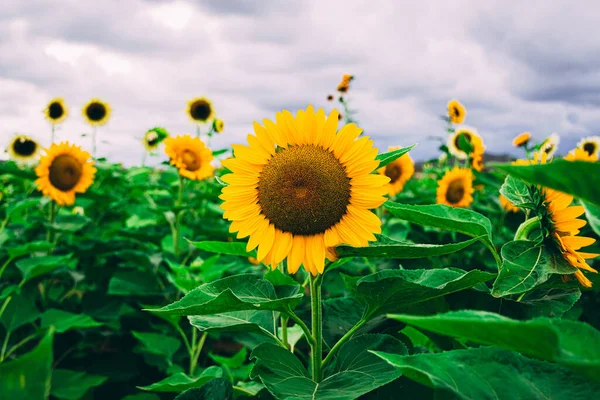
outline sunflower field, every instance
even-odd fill
[[[402,143],[380,152],[361,128],[347,97],[353,77],[346,74],[329,100],[340,106],[283,111],[253,124],[245,142],[225,149],[211,149],[211,136],[227,132],[208,98],[191,99],[186,109],[195,129],[191,135],[172,134],[164,127],[149,128],[142,141],[148,155],[165,161],[148,167],[146,157],[134,166],[119,165],[96,154],[96,135],[111,118],[110,106],[94,98],[81,111],[92,130],[87,147],[55,141],[54,128],[72,117],[64,99],[52,99],[46,109],[52,145],[44,149],[34,137],[17,134],[7,148],[11,161],[0,162],[0,399],[122,399],[127,400],[198,399],[593,399],[600,393],[600,280],[598,273],[600,222],[600,137],[585,138],[565,156],[558,156],[559,136],[537,139],[527,132],[515,136],[514,143],[522,155],[519,159],[490,162],[483,134],[463,124],[468,111],[458,100],[449,101],[440,122],[439,158],[416,164],[409,153],[417,143]]]

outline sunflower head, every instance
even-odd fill
[[[186,111],[191,121],[195,123],[204,123],[213,118],[214,114],[212,103],[206,98],[201,97],[199,98],[194,98],[188,101]]]
[[[12,159],[18,163],[30,165],[35,163],[38,159],[38,157],[41,147],[38,142],[29,136],[21,134],[16,134],[7,147],[7,151],[11,159]]]
[[[232,172],[221,179],[230,185],[222,189],[224,217],[232,222],[230,232],[238,232],[238,238],[250,236],[246,250],[250,251],[258,246],[257,259],[274,268],[286,258],[289,273],[295,273],[301,265],[314,276],[324,272],[325,259],[336,260],[336,255],[332,247],[343,243],[362,247],[375,239],[374,233],[381,233],[381,221],[369,210],[380,206],[384,202],[388,177],[370,173],[378,167],[377,151],[368,137],[357,138],[362,131],[354,124],[348,124],[338,131],[338,113],[335,109],[328,117],[322,109],[316,111],[310,106],[305,110],[300,110],[294,117],[288,110],[276,114],[275,122],[265,119],[264,126],[254,123],[254,135],[248,135],[249,146],[233,145],[234,157],[222,162]]]
[[[38,178],[35,182],[44,195],[55,201],[59,205],[74,205],[76,193],[84,193],[93,182],[94,177],[96,170],[93,165],[90,154],[79,147],[68,143],[67,141],[59,144],[54,144],[49,148],[45,150],[45,155],[41,157],[40,164],[36,167],[35,171]]]
[[[550,158],[555,154],[556,150],[557,151],[560,140],[560,138],[558,134],[557,133],[553,133],[553,134],[544,140],[540,146],[540,147],[539,151],[545,153],[549,159]]]
[[[169,135],[165,128],[158,127],[154,127],[146,132],[144,136],[143,141],[144,146],[147,151],[151,151],[156,150],[159,146]]]
[[[451,122],[455,124],[459,124],[463,122],[466,116],[466,110],[464,106],[457,100],[453,99],[453,100],[449,101],[447,105],[448,112],[448,116]]]
[[[391,197],[402,191],[405,184],[414,174],[414,162],[408,153],[407,153],[377,171],[382,175],[387,176],[390,180],[387,186],[388,193]],[[399,149],[399,147],[390,147],[388,151],[393,151]]]
[[[220,133],[222,132],[224,128],[224,123],[222,119],[216,118],[213,122],[213,128],[215,132]]]
[[[594,162],[598,161],[598,157],[594,154],[590,154],[589,152],[584,149],[578,147],[571,151],[564,159],[568,161],[579,161]]]
[[[447,171],[443,177],[438,182],[436,197],[437,204],[443,204],[455,207],[467,207],[473,202],[473,198],[472,194],[474,193],[473,184],[473,175],[470,168],[461,168],[455,167],[454,169]]]
[[[340,83],[338,85],[337,90],[341,93],[346,93],[349,89],[351,81],[354,79],[354,76],[348,74],[344,74],[342,78]]]
[[[499,200],[500,204],[505,211],[508,212],[513,213],[517,213],[520,209],[517,207],[504,196],[505,195],[500,194],[499,196]]]
[[[592,137],[583,138],[577,145],[578,148],[585,151],[591,156],[598,158],[600,157],[600,136],[590,136]]]
[[[67,118],[68,114],[68,109],[63,98],[53,98],[48,104],[44,111],[45,116],[47,120],[56,125],[61,123]]]
[[[175,137],[169,137],[164,140],[165,146],[165,152],[170,159],[170,163],[178,168],[180,175],[191,180],[203,180],[213,175],[214,167],[210,164],[213,159],[212,151],[207,147],[201,139],[187,135],[180,135]]]
[[[106,103],[98,99],[92,99],[82,108],[82,113],[86,122],[92,126],[101,126],[107,123],[111,115],[111,109],[108,103]]]
[[[518,147],[523,147],[527,145],[531,138],[531,134],[528,132],[524,132],[519,135],[513,139],[513,146]]]
[[[483,142],[481,138],[477,133],[475,129],[464,126],[456,128],[453,134],[448,137],[447,147],[452,155],[461,160],[466,160],[473,151],[477,150],[481,152],[483,148]],[[466,142],[467,147],[464,146]]]

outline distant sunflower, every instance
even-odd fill
[[[483,144],[483,140],[477,136],[472,138],[472,142],[473,150],[470,155],[471,163],[471,167],[477,171],[482,171],[484,167],[484,163],[483,158],[485,150],[485,146]]]
[[[527,145],[531,138],[531,134],[528,132],[524,132],[519,135],[513,139],[513,146],[518,147],[523,147]]]
[[[8,145],[7,151],[11,159],[19,163],[26,164],[32,164],[36,162],[41,148],[40,144],[32,138],[26,135],[21,134],[17,134]]]
[[[146,150],[150,152],[156,150],[160,145],[169,135],[166,129],[160,127],[156,127],[147,131],[142,141]]]
[[[193,137],[189,135],[181,135],[174,137],[169,137],[164,140],[165,146],[165,152],[170,159],[170,163],[179,169],[180,175],[192,180],[203,180],[213,175],[214,167],[210,164],[213,159],[212,151],[207,147],[201,139]]]
[[[452,155],[461,160],[466,160],[469,156],[465,149],[460,149],[461,137],[463,137],[475,149],[476,144],[480,144],[483,146],[482,138],[477,134],[476,129],[464,126],[456,128],[454,133],[448,137],[447,147]]]
[[[443,204],[455,207],[468,207],[473,201],[472,195],[474,191],[472,183],[473,181],[473,176],[471,169],[454,167],[454,169],[447,171],[443,177],[438,182],[437,193],[436,200],[438,204]]]
[[[255,135],[248,135],[249,146],[233,145],[234,158],[222,162],[232,173],[221,177],[230,185],[222,189],[224,217],[231,221],[230,232],[238,232],[238,238],[249,236],[247,250],[251,251],[258,246],[257,259],[274,268],[286,258],[289,273],[295,273],[301,265],[314,276],[324,272],[325,258],[335,261],[336,257],[333,247],[343,243],[354,246],[365,246],[376,239],[374,234],[381,232],[381,221],[370,209],[379,207],[385,200],[387,177],[372,173],[380,163],[376,159],[377,151],[369,137],[358,138],[362,131],[354,124],[345,125],[338,133],[338,113],[335,109],[327,118],[322,108],[315,112],[311,105],[305,110],[299,110],[295,117],[288,111],[277,112],[275,122],[265,119],[264,127],[254,122]]]
[[[341,93],[346,93],[349,89],[349,87],[351,82],[354,78],[354,76],[348,74],[344,74],[341,80],[341,81],[338,85],[337,90]]]
[[[552,157],[555,153],[557,151],[560,140],[560,138],[557,133],[553,133],[552,135],[545,139],[542,143],[540,147],[540,152],[546,153],[548,158]]]
[[[459,124],[463,122],[466,116],[466,110],[464,106],[457,100],[454,99],[449,102],[447,106],[448,110],[448,115],[451,122],[455,124]]]
[[[577,147],[587,152],[588,154],[597,158],[600,157],[600,136],[590,136],[592,137],[583,138],[577,145]]]
[[[573,150],[564,158],[564,159],[568,161],[579,161],[594,162],[598,161],[598,157],[594,154],[590,154],[585,150],[581,148],[577,148]]]
[[[388,195],[393,196],[402,191],[405,184],[414,174],[414,163],[409,154],[405,154],[379,170],[379,173],[388,177],[390,181],[387,186]],[[399,149],[398,147],[390,147],[387,151],[393,151]]]
[[[82,112],[84,118],[89,125],[94,126],[101,126],[107,123],[111,115],[111,109],[108,103],[106,103],[98,99],[92,99],[83,107]]]
[[[213,128],[215,132],[220,133],[222,132],[224,128],[224,124],[223,120],[216,118],[213,123]]]
[[[197,123],[202,123],[206,122],[212,118],[214,114],[212,103],[207,99],[202,97],[189,100],[186,109],[188,116],[192,122]]]
[[[499,200],[500,204],[504,210],[508,212],[517,213],[520,209],[517,207],[504,196],[505,195],[500,194],[499,196]]]
[[[68,115],[68,109],[63,98],[53,98],[48,104],[44,112],[46,119],[55,125],[62,123],[66,119]]]
[[[45,154],[40,160],[40,164],[36,167],[35,171],[38,178],[35,182],[42,193],[46,196],[53,200],[59,205],[74,205],[76,193],[84,193],[93,182],[96,169],[90,159],[91,155],[77,146],[69,144],[67,141],[59,144],[54,144],[49,148],[45,150]]]

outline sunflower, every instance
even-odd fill
[[[53,98],[48,104],[44,111],[46,119],[47,119],[54,125],[62,123],[66,119],[68,115],[68,109],[63,98]]]
[[[504,210],[508,212],[517,213],[520,209],[517,207],[504,196],[505,195],[500,194],[499,196],[499,200],[500,204]]]
[[[449,102],[447,106],[448,110],[448,115],[451,122],[455,124],[459,124],[463,122],[466,116],[466,110],[464,106],[457,100],[454,99]]]
[[[207,99],[203,97],[195,98],[189,101],[186,109],[188,116],[192,122],[197,123],[203,123],[209,120],[213,117],[214,113],[213,107],[211,102]]]
[[[482,171],[484,167],[483,157],[485,150],[485,146],[483,145],[483,141],[479,136],[474,136],[471,143],[473,147],[473,150],[470,155],[471,161],[471,167],[477,171]]]
[[[221,178],[230,185],[222,190],[224,217],[232,222],[230,232],[238,232],[237,238],[250,237],[246,248],[249,252],[258,246],[257,259],[274,268],[286,258],[289,273],[295,273],[301,265],[313,275],[323,273],[325,258],[335,261],[336,257],[333,247],[343,243],[354,246],[365,246],[376,239],[373,233],[381,233],[381,221],[370,209],[377,208],[384,202],[388,177],[370,173],[378,167],[377,150],[367,136],[357,139],[362,132],[355,124],[347,124],[338,132],[338,112],[334,109],[328,117],[321,108],[316,113],[310,105],[306,110],[299,110],[295,117],[288,111],[277,112],[275,122],[264,119],[264,127],[254,122],[255,135],[248,135],[249,146],[233,145],[234,158],[222,162],[232,173]]]
[[[179,170],[180,175],[192,180],[202,180],[212,176],[214,168],[210,163],[213,159],[212,151],[207,147],[201,139],[193,137],[189,135],[180,135],[175,137],[170,137],[164,140],[165,146],[165,153],[169,156],[171,164],[176,166]]]
[[[348,74],[344,74],[342,78],[340,83],[338,85],[337,90],[341,93],[346,93],[349,89],[350,83],[354,78],[354,76]]]
[[[41,148],[40,144],[32,138],[26,135],[21,134],[17,134],[10,143],[7,148],[10,158],[19,163],[26,164],[31,164],[37,161],[38,155]]]
[[[598,161],[598,157],[592,153],[592,154],[588,153],[588,151],[578,147],[570,152],[564,159],[568,161],[579,161],[594,162]]]
[[[438,182],[437,193],[436,200],[438,204],[443,204],[455,207],[468,207],[473,201],[472,195],[474,191],[472,184],[473,180],[473,175],[470,168],[461,168],[455,167],[454,169],[447,171],[443,177]]]
[[[106,103],[98,99],[91,99],[83,108],[82,113],[87,123],[92,126],[101,126],[107,123],[109,119],[111,114],[111,110],[110,106]]]
[[[557,149],[560,141],[560,138],[557,133],[553,133],[553,134],[544,140],[540,146],[540,152],[546,153],[548,158],[549,158],[553,156]]]
[[[220,133],[222,132],[224,128],[224,124],[223,120],[216,118],[213,122],[213,128],[215,132]]]
[[[586,151],[589,155],[594,156],[597,158],[600,157],[600,136],[590,136],[592,137],[583,138],[576,146],[581,149]]]
[[[151,151],[156,150],[163,141],[165,139],[169,136],[168,132],[163,128],[159,127],[155,127],[147,131],[142,141],[147,151]]]
[[[528,132],[524,132],[519,135],[513,139],[513,146],[518,147],[523,147],[527,145],[531,138],[531,134]]]
[[[451,154],[457,158],[461,160],[465,160],[470,156],[465,150],[460,148],[461,137],[465,138],[467,142],[471,143],[474,151],[478,144],[480,149],[484,146],[480,136],[477,133],[475,129],[466,126],[462,126],[457,128],[452,135],[450,135],[448,139],[447,146]]]
[[[387,186],[388,195],[393,196],[402,191],[405,184],[414,174],[414,162],[408,153],[407,153],[379,170],[379,173],[388,177],[390,181]],[[399,149],[398,147],[390,147],[388,151],[393,151]]]
[[[38,178],[35,182],[44,195],[55,201],[59,205],[74,205],[76,193],[84,193],[93,182],[96,169],[93,165],[90,154],[79,147],[65,142],[58,144],[53,144],[50,148],[45,149],[45,153],[35,171]]]

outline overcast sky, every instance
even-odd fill
[[[218,116],[225,121],[225,131],[212,142],[215,148],[244,141],[253,121],[271,117],[284,108],[293,112],[310,104],[331,109],[325,97],[334,90],[344,72],[356,75],[348,98],[364,131],[375,139],[377,146],[419,144],[412,154],[419,159],[437,154],[437,144],[426,137],[445,133],[441,119],[448,100],[455,97],[468,107],[467,124],[478,129],[491,153],[513,152],[510,141],[518,132],[529,131],[540,140],[556,131],[561,135],[560,153],[570,150],[581,137],[600,133],[600,7],[596,1],[501,1],[277,0],[101,0],[0,0],[0,133],[5,143],[16,132],[25,132],[49,142],[50,128],[41,111],[53,96],[65,97],[72,115],[57,131],[58,138],[77,142],[90,150],[90,139],[80,135],[90,131],[81,118],[81,106],[94,96],[109,102],[114,112],[108,125],[100,129],[98,155],[129,164],[138,163],[143,149],[139,141],[148,128],[164,125],[171,133],[195,133],[184,112],[187,98],[204,95],[212,100]]]

